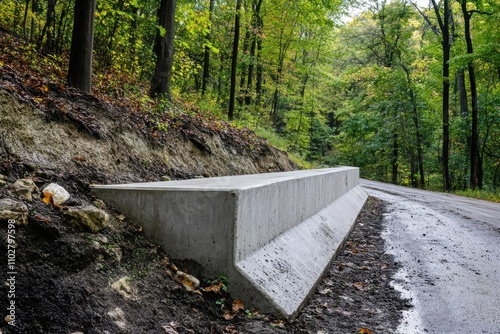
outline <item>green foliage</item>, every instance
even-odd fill
[[[419,154],[422,158],[426,188],[439,189],[442,183],[441,168],[442,129],[441,118],[441,39],[408,1],[372,1],[364,12],[349,20],[338,18],[350,3],[320,0],[302,1],[283,0],[269,1],[244,1],[240,14],[242,32],[238,60],[237,103],[233,125],[249,127],[280,149],[290,152],[290,156],[305,168],[346,164],[361,167],[361,176],[415,186],[419,175]],[[213,2],[214,6],[210,12],[209,1],[177,0],[175,50],[172,93],[178,104],[174,106],[165,100],[152,101],[148,96],[149,84],[155,65],[154,41],[158,33],[163,36],[167,32],[158,26],[157,15],[160,1],[112,0],[96,4],[93,85],[95,93],[132,101],[137,110],[145,111],[159,132],[169,131],[171,126],[163,117],[178,107],[186,118],[225,119],[227,114],[235,12],[234,1],[222,0]],[[469,185],[469,147],[471,128],[470,112],[461,110],[458,77],[463,71],[470,110],[469,63],[474,64],[478,89],[480,151],[483,166],[484,188],[494,192],[500,187],[500,52],[500,1],[470,0],[467,6],[488,14],[474,13],[471,19],[474,53],[466,52],[459,2],[452,2],[455,25],[451,59],[450,140],[450,171],[453,190],[467,189]],[[32,44],[20,44],[19,49],[34,70],[51,69],[49,80],[61,83],[67,66],[73,20],[73,1],[57,0],[54,21],[44,36],[42,32],[47,20],[47,7],[44,1],[25,2],[4,0],[0,2],[0,26],[19,34]],[[433,10],[421,9],[431,22],[436,22]],[[204,75],[208,80],[202,92]],[[40,59],[39,50],[46,54]]]

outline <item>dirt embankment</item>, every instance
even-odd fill
[[[297,167],[288,159],[286,154],[259,141],[257,148],[239,137],[248,134],[249,130],[236,131],[230,135],[218,133],[191,123],[181,111],[172,111],[174,126],[162,131],[157,129],[158,125],[148,117],[131,113],[119,107],[104,103],[89,95],[69,94],[57,88],[52,93],[53,105],[41,110],[22,102],[23,97],[16,93],[18,99],[0,88],[0,151],[7,160],[30,165],[37,169],[57,170],[77,176],[90,173],[94,176],[83,175],[86,181],[99,183],[161,180],[161,176],[168,176],[174,179],[201,176],[218,176],[291,170]]]

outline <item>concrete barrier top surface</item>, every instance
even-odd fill
[[[110,185],[93,185],[92,188],[97,189],[111,189],[134,190],[158,190],[162,191],[175,190],[197,191],[204,190],[222,191],[241,190],[261,187],[270,184],[287,181],[293,179],[297,179],[345,170],[358,169],[354,167],[341,167],[293,171],[242,175],[205,178],[171,181],[162,181],[139,183],[118,184]]]

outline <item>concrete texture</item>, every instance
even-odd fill
[[[192,260],[200,264],[206,277],[215,277],[222,272],[230,281],[229,289],[234,297],[242,299],[247,307],[251,306],[286,317],[293,318],[303,305],[332,260],[351,228],[368,195],[359,185],[359,169],[351,167],[337,168],[235,176],[188,180],[101,186],[94,186],[93,191],[97,196],[126,214],[141,226],[148,237],[160,244],[171,258]]]

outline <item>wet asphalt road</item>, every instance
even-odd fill
[[[424,191],[365,180],[360,182],[370,195],[388,202],[388,212],[385,217],[386,227],[384,234],[388,250],[403,267],[398,273],[394,281],[394,286],[410,299],[414,307],[405,313],[398,332],[407,334],[420,333],[462,333],[500,333],[500,203],[494,203],[447,194]]]

